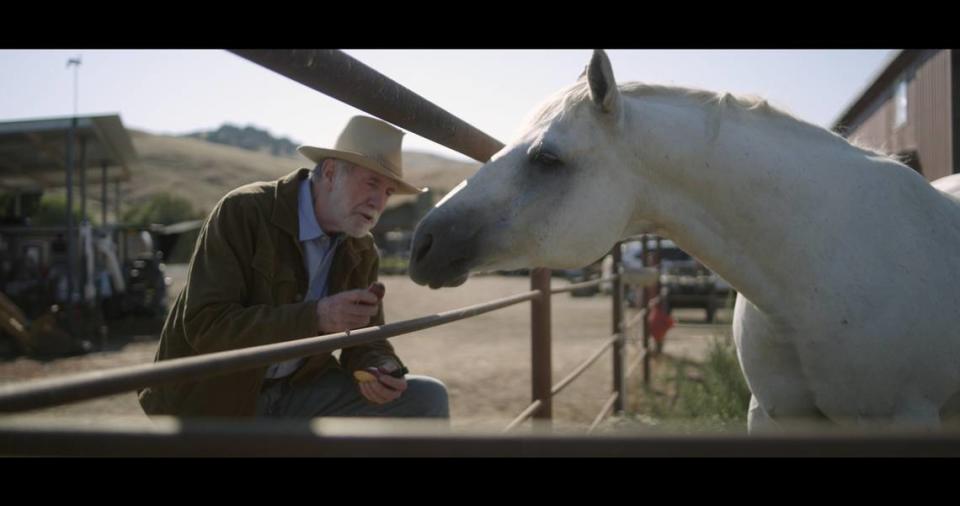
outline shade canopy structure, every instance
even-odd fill
[[[45,118],[0,122],[0,191],[33,191],[66,186],[67,179],[69,136],[74,117]],[[131,168],[136,164],[138,158],[130,137],[119,116],[119,115],[80,116],[76,118],[75,143],[73,158],[77,170],[88,167],[85,184],[102,184],[106,177],[106,182],[125,181],[130,179]]]
[[[19,120],[0,122],[0,193],[14,194],[16,214],[20,213],[20,200],[23,194],[41,194],[47,190],[66,186],[66,209],[65,214],[67,251],[66,274],[67,290],[66,303],[69,314],[75,301],[80,301],[79,286],[84,285],[87,300],[95,292],[92,273],[83,271],[78,264],[80,253],[78,249],[78,227],[72,214],[74,185],[79,188],[81,216],[86,216],[87,186],[97,184],[101,190],[101,224],[107,224],[107,187],[109,182],[115,182],[115,203],[119,204],[119,183],[130,179],[132,167],[138,158],[130,137],[119,116],[114,114]],[[92,271],[92,264],[87,262],[87,271]],[[119,217],[119,206],[115,211]]]

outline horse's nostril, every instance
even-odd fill
[[[432,245],[433,239],[432,234],[426,234],[423,241],[415,253],[415,262],[420,263],[428,253]]]

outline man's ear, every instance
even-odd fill
[[[322,187],[329,189],[333,187],[333,183],[336,176],[336,165],[333,159],[328,158],[324,160],[320,168],[320,176],[319,180]]]

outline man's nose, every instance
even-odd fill
[[[389,195],[384,192],[379,191],[374,193],[371,197],[371,201],[374,206],[379,212],[383,210],[388,200]]]

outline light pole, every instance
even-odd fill
[[[76,57],[68,59],[67,68],[73,66],[74,68],[74,118],[76,118],[78,111],[78,75],[79,67],[82,62],[82,55],[77,55]]]
[[[67,262],[67,304],[68,314],[72,317],[74,294],[74,274],[77,252],[72,210],[72,184],[74,164],[74,148],[78,118],[78,70],[82,60],[79,54],[77,57],[68,59],[67,68],[74,66],[74,112],[67,140],[67,157],[66,192],[67,196],[66,211],[68,257]]]

